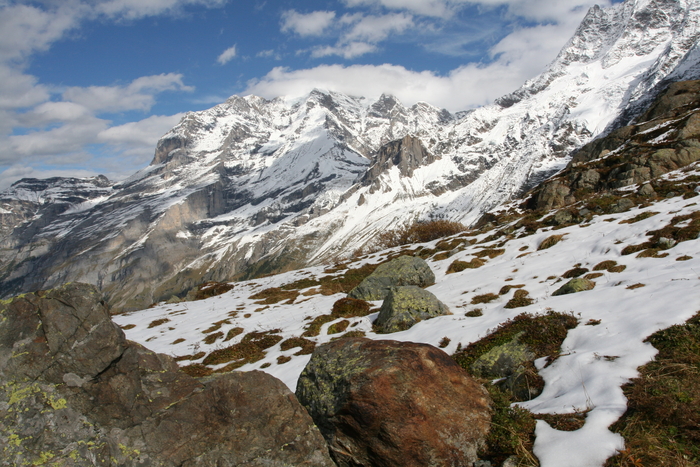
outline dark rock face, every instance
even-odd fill
[[[67,466],[117,465],[162,466],[333,466],[323,439],[306,412],[282,382],[262,372],[232,373],[205,380],[197,380],[179,371],[175,362],[168,356],[151,352],[139,345],[126,340],[122,331],[111,321],[98,293],[91,285],[70,284],[58,289],[24,295],[0,304],[0,444],[5,465],[44,464]]]
[[[317,348],[299,380],[296,392],[300,402],[307,408],[329,444],[333,458],[339,466],[374,466],[378,467],[401,466],[468,466],[477,460],[476,453],[483,442],[490,425],[490,400],[485,390],[445,353],[429,345],[403,342],[348,338],[335,341]]]
[[[439,301],[435,295],[428,291],[416,286],[402,286],[389,289],[389,293],[383,303],[378,317],[375,323],[381,332],[387,333],[396,332],[408,329],[420,321],[438,316],[452,314],[446,305]]]
[[[540,185],[527,203],[529,208],[546,210],[557,209],[576,202],[595,192],[601,192],[635,184],[640,184],[664,174],[700,160],[700,81],[686,81],[672,84],[638,120],[640,123],[623,127],[613,131],[605,137],[587,144],[574,154],[568,167],[555,177]]]
[[[420,257],[409,256],[405,255],[378,266],[374,272],[364,280],[354,289],[348,295],[348,297],[370,301],[375,300],[383,300],[388,294],[391,287],[414,285],[421,287],[425,287],[435,283],[435,278],[434,274],[426,262]]]
[[[412,177],[414,169],[433,163],[437,158],[430,154],[424,146],[420,139],[410,135],[408,135],[401,139],[390,142],[381,147],[378,154],[375,162],[366,172],[361,181],[362,185],[367,186],[371,185],[373,189],[379,189],[378,177],[389,170],[393,167],[398,167],[400,174],[404,177]]]

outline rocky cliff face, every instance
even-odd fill
[[[668,79],[700,77],[699,5],[686,0],[627,1],[608,9],[593,8],[562,52],[543,74],[491,105],[457,116],[423,103],[408,108],[389,95],[373,100],[317,90],[299,100],[235,96],[217,107],[188,115],[159,142],[151,165],[124,182],[110,186],[103,180],[84,183],[93,187],[70,203],[65,197],[56,204],[37,183],[24,181],[2,194],[3,251],[0,259],[1,293],[5,295],[80,280],[98,285],[118,308],[133,309],[186,292],[198,282],[256,275],[324,262],[372,243],[378,232],[431,214],[470,224],[485,212],[557,172],[568,163],[571,152],[598,135],[628,122]],[[55,181],[58,191],[70,192],[70,182]],[[17,194],[22,186],[29,187],[21,200]]]

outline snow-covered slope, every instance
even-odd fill
[[[658,188],[671,179],[675,195],[622,213],[594,215],[586,222],[555,230],[540,219],[541,227],[530,235],[518,220],[499,226],[500,237],[494,229],[455,236],[458,246],[450,257],[434,256],[428,262],[436,276],[436,284],[427,288],[449,307],[454,314],[422,321],[406,331],[389,334],[375,334],[371,324],[377,313],[365,317],[332,319],[321,326],[319,336],[305,335],[305,340],[320,344],[342,334],[332,334],[332,327],[345,320],[350,321],[346,331],[361,332],[370,338],[429,343],[436,346],[446,337],[450,341],[444,350],[450,353],[487,335],[503,322],[521,313],[543,314],[550,310],[572,314],[580,321],[563,343],[560,358],[544,369],[545,359],[535,362],[547,384],[539,397],[521,404],[536,413],[568,413],[588,411],[583,429],[567,432],[555,430],[542,420],[538,421],[534,451],[543,467],[582,467],[601,466],[605,459],[624,447],[623,439],[607,429],[625,411],[626,401],[620,386],[637,375],[637,368],[654,357],[656,350],[643,340],[653,332],[685,321],[700,310],[700,239],[690,239],[653,255],[628,254],[627,246],[645,243],[650,232],[672,224],[681,229],[700,219],[700,208],[692,191],[699,192],[700,168],[697,164],[669,174],[653,182]],[[166,304],[113,318],[125,329],[128,337],[157,351],[177,357],[188,356],[180,365],[199,363],[211,352],[264,336],[277,336],[256,362],[240,366],[240,370],[261,369],[282,379],[293,391],[301,371],[311,357],[297,345],[285,346],[289,339],[302,337],[313,319],[330,313],[333,303],[346,294],[320,295],[318,285],[304,286],[302,279],[312,282],[328,276],[337,276],[364,263],[382,261],[400,248],[376,253],[363,260],[329,270],[313,267],[260,279],[236,283],[230,292],[201,301]],[[580,267],[596,274],[594,290],[553,297],[552,293],[565,283],[564,272]],[[479,268],[448,274],[449,265],[455,260],[468,261],[478,256],[488,261]],[[295,298],[286,297],[275,303],[265,302],[263,290],[275,287],[299,291]],[[527,290],[534,303],[517,309],[504,307],[516,290]],[[551,235],[562,235],[561,241],[548,249],[537,249]],[[489,303],[472,304],[474,297],[490,293],[499,297]],[[501,254],[490,259],[479,253],[485,249],[503,250]],[[435,251],[438,241],[409,247]],[[615,262],[617,268],[594,270],[602,261]],[[499,289],[504,285],[520,286],[500,295]],[[631,186],[624,192],[632,196],[639,187]],[[481,315],[466,314],[476,308],[481,309]],[[226,366],[228,362],[210,366],[215,370]],[[681,197],[680,184],[689,190]]]
[[[628,0],[609,9],[593,8],[562,52],[543,74],[494,104],[455,116],[422,102],[407,108],[389,95],[375,101],[318,90],[300,99],[278,98],[270,101],[254,96],[233,98],[209,110],[189,114],[160,141],[151,166],[111,188],[110,195],[87,210],[56,213],[37,207],[37,217],[26,220],[4,239],[12,248],[2,252],[3,295],[73,280],[95,283],[107,293],[115,306],[132,309],[178,294],[203,281],[247,277],[327,262],[372,244],[380,231],[432,215],[471,224],[485,213],[565,166],[571,152],[621,119],[635,116],[623,111],[638,108],[670,76],[696,77],[699,14],[697,2],[686,0]]]

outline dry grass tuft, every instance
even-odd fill
[[[484,265],[485,261],[479,258],[475,258],[468,262],[466,261],[455,260],[453,263],[451,263],[446,272],[448,274],[460,272],[466,269],[475,269],[480,267]]]
[[[150,323],[149,323],[148,327],[149,329],[152,328],[159,326],[168,322],[170,322],[171,321],[167,318],[163,318],[161,319],[155,320]]]
[[[471,303],[471,304],[475,304],[488,303],[498,298],[500,296],[499,295],[491,293],[486,293],[488,294],[484,294],[478,295],[472,298]]]
[[[529,292],[523,289],[516,290],[512,299],[508,301],[504,307],[509,309],[521,307],[528,306],[534,303],[534,300],[528,296]]]
[[[547,249],[552,247],[558,243],[563,239],[564,235],[560,235],[553,235],[546,238],[542,241],[538,247],[538,251],[541,250]]]
[[[411,225],[381,233],[378,237],[378,245],[379,249],[391,248],[397,246],[418,243],[423,243],[464,232],[467,228],[461,223],[444,220],[435,220],[437,221],[417,222]]]

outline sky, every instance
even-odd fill
[[[597,1],[579,0],[267,0],[0,0],[0,190],[22,177],[87,176],[102,174],[117,181],[150,164],[157,140],[177,123],[185,112],[208,109],[233,95],[255,94],[263,97],[302,96],[316,87],[371,98],[386,93],[396,95],[405,106],[421,101],[455,112],[487,104],[540,73],[566,43],[591,5],[609,6],[611,0]]]

